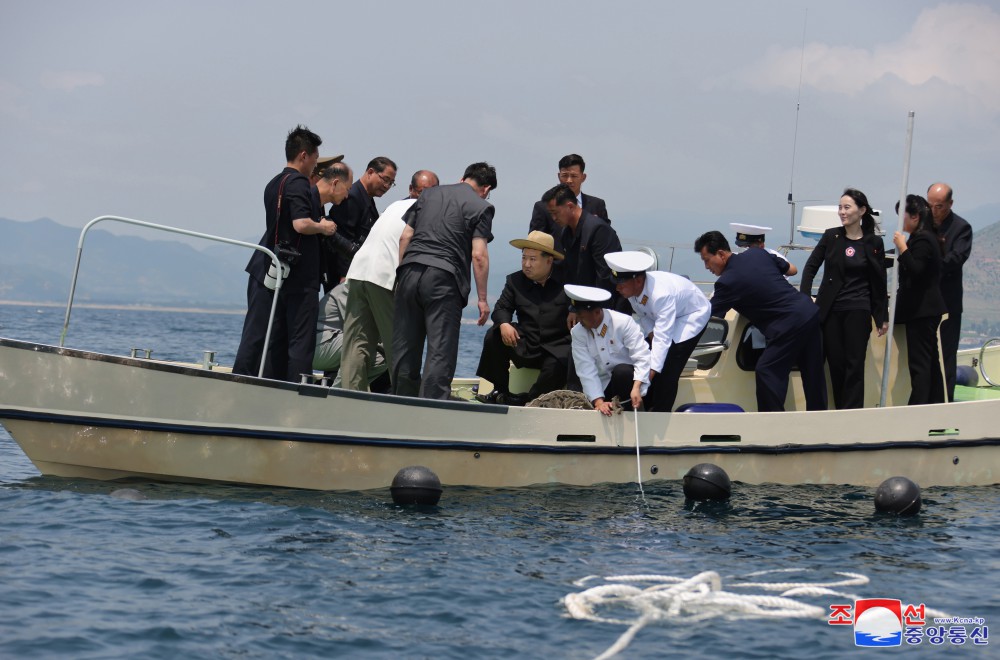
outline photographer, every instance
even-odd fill
[[[345,198],[352,179],[350,168],[341,162],[327,169],[313,193],[308,178],[316,165],[321,138],[301,125],[289,133],[285,146],[287,166],[266,185],[264,193],[266,229],[258,244],[278,253],[285,276],[281,285],[263,377],[297,381],[300,373],[310,372],[315,344],[314,329],[317,315],[319,280],[319,234],[332,235],[338,230],[334,222],[322,218],[322,200],[335,203]],[[232,373],[256,376],[259,371],[276,284],[274,266],[264,253],[255,250],[246,268],[248,275],[247,310],[240,344]]]

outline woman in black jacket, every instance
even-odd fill
[[[933,223],[930,207],[924,198],[916,195],[907,195],[904,216],[904,231],[910,235],[908,239],[900,232],[895,232],[893,239],[897,250],[899,269],[899,286],[896,302],[896,321],[905,325],[911,386],[911,393],[908,404],[913,405],[944,402],[944,382],[938,348],[937,330],[946,308],[939,286],[942,266],[942,256]]]
[[[836,409],[860,408],[864,406],[864,374],[868,340],[873,318],[879,337],[883,336],[888,328],[888,309],[883,241],[875,232],[875,222],[866,196],[858,190],[848,188],[841,197],[838,212],[842,225],[826,231],[811,254],[804,268],[800,290],[810,296],[814,277],[822,264],[824,271],[816,299],[823,328],[824,351],[829,367]]]

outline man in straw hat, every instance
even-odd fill
[[[531,231],[526,239],[515,239],[509,243],[522,251],[521,270],[507,276],[504,289],[491,315],[494,325],[486,334],[477,375],[491,382],[495,388],[490,394],[476,396],[481,402],[513,405],[521,405],[541,395],[564,387],[570,350],[570,336],[566,321],[569,303],[561,284],[552,278],[554,260],[564,258],[555,248],[552,235],[539,231]],[[510,394],[508,362],[513,362],[515,366],[540,369],[539,377],[527,393]]]
[[[584,394],[601,414],[608,416],[612,414],[611,398],[617,396],[625,409],[638,409],[649,386],[650,352],[637,323],[629,316],[604,307],[612,297],[608,291],[592,287],[568,284],[564,288],[579,322],[571,331],[573,357]]]
[[[711,305],[704,293],[687,278],[669,272],[649,271],[654,262],[653,256],[641,251],[612,252],[605,256],[619,294],[628,300],[638,318],[638,322],[651,347],[650,387],[645,400],[645,410],[660,412],[671,412],[677,395],[678,380],[707,325],[711,314]]]

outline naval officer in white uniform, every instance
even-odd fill
[[[638,324],[629,316],[603,307],[611,298],[610,292],[595,287],[567,284],[564,288],[579,322],[571,331],[573,359],[584,393],[600,413],[607,416],[612,414],[611,398],[617,395],[624,409],[638,409],[649,386],[650,352]]]
[[[678,380],[707,326],[711,313],[711,305],[706,295],[689,279],[672,273],[648,270],[654,266],[654,257],[644,252],[627,251],[606,254],[605,258],[619,294],[628,299],[636,315],[643,334],[651,345],[650,387],[644,401],[646,411],[671,412],[677,395]]]

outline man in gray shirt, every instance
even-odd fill
[[[486,201],[497,184],[495,168],[484,162],[469,165],[459,183],[426,189],[403,217],[407,224],[400,239],[400,263],[396,280],[391,375],[393,394],[449,400],[457,359],[461,317],[471,291],[470,266],[474,274],[478,299],[479,325],[486,323],[490,310],[487,300],[487,284],[489,268],[488,242],[494,238],[491,232],[494,207]],[[425,340],[427,351],[422,376],[420,362]]]

